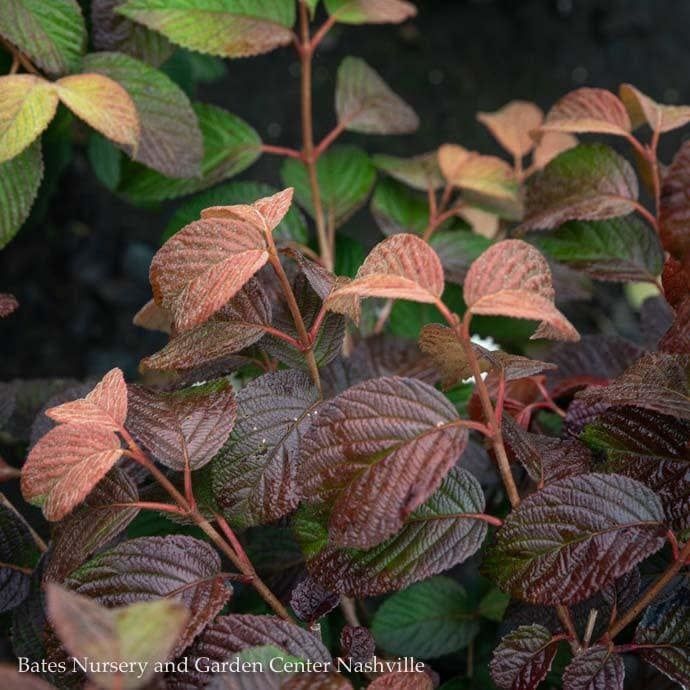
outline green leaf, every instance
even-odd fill
[[[491,241],[484,237],[465,230],[446,230],[434,233],[429,243],[441,259],[444,270],[446,281],[462,285],[470,265],[485,251],[491,246]]]
[[[105,187],[111,191],[115,191],[120,183],[122,164],[122,154],[114,144],[104,137],[96,132],[92,132],[89,137],[87,148],[87,154],[91,165],[97,178]]]
[[[557,156],[540,172],[528,179],[527,187],[525,219],[519,229],[524,231],[534,229],[548,229],[556,227],[569,220],[601,220],[626,215],[635,210],[638,194],[638,180],[630,163],[609,147],[601,144],[588,144],[574,147]]]
[[[178,208],[172,217],[162,237],[164,242],[187,224],[199,218],[202,210],[214,206],[221,206],[237,204],[250,204],[259,198],[272,196],[280,191],[271,186],[263,183],[242,181],[225,184],[206,191],[191,198]],[[293,204],[274,231],[273,236],[277,239],[291,240],[303,244],[308,243],[309,233],[305,218],[297,207]]]
[[[481,616],[491,621],[498,622],[502,621],[507,607],[510,601],[510,597],[496,588],[492,588],[480,601],[478,611]]]
[[[395,179],[419,191],[427,192],[430,188],[436,190],[444,186],[445,181],[439,167],[437,151],[408,158],[395,157],[383,154],[375,154],[372,159],[377,168],[383,171]]]
[[[390,178],[383,178],[377,185],[371,201],[370,208],[372,214],[383,234],[388,235],[403,232],[422,234],[429,223],[429,211],[427,197],[411,190],[404,185]]]
[[[404,0],[325,0],[326,10],[339,22],[349,24],[382,23],[400,23],[416,15],[416,9],[413,4]]]
[[[134,163],[128,164],[124,172],[121,193],[134,203],[142,203],[160,201],[193,193],[212,186],[243,171],[255,162],[260,155],[261,140],[255,130],[238,117],[218,107],[205,104],[194,104],[193,109],[198,119],[203,138],[204,155],[201,165],[201,177],[181,180],[173,179]]]
[[[664,253],[656,233],[635,215],[628,216],[598,221],[570,221],[552,232],[536,234],[529,240],[543,252],[555,260],[582,271],[593,278],[617,282],[652,281],[662,272]]]
[[[471,600],[464,588],[450,577],[435,577],[414,585],[393,595],[385,601],[375,614],[372,625],[372,631],[378,645],[388,652],[402,656],[408,655],[423,658],[433,658],[454,652],[467,646],[479,631],[479,622],[471,604]]]
[[[322,198],[324,214],[327,222],[333,222],[336,227],[340,226],[357,210],[364,204],[374,184],[376,175],[374,167],[366,153],[360,149],[349,146],[338,146],[330,149],[317,161],[317,175]],[[284,184],[295,188],[295,195],[300,204],[314,217],[314,212],[307,168],[301,162],[294,159],[287,159],[283,165],[281,173]]]
[[[4,0],[0,17],[0,34],[21,50],[40,68],[52,75],[60,75],[77,69],[86,41],[86,29],[82,12],[76,0]]]
[[[213,55],[228,57],[245,57],[267,52],[291,42],[292,36],[291,28],[295,20],[295,3],[291,0],[164,0],[129,0],[117,11],[125,16],[150,28],[160,32],[172,41],[186,48]]]
[[[44,169],[40,142],[36,141],[18,156],[10,160],[0,164],[0,248],[6,246],[27,218],[37,194],[43,175]]]
[[[141,61],[123,54],[111,53],[91,53],[84,58],[82,69],[87,72],[99,73],[112,79],[124,87],[134,102],[140,122],[140,139],[134,155],[135,160],[170,177],[189,178],[199,174],[203,151],[202,138],[196,116],[187,97],[177,85],[161,72]]]
[[[487,533],[487,523],[462,515],[482,512],[484,508],[484,495],[478,481],[467,471],[456,467],[446,477],[437,491],[421,506],[408,517],[398,533],[371,550],[337,549],[328,544],[327,517],[314,510],[304,507],[298,512],[293,524],[298,539],[308,561],[308,568],[314,578],[334,592],[358,596],[373,596],[404,587],[441,572],[467,559],[479,549]]]
[[[341,233],[336,236],[335,268],[334,269],[336,275],[354,278],[359,268],[366,258],[366,251],[364,246],[359,242]]]

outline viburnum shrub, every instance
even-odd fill
[[[141,381],[127,384],[119,368],[90,384],[18,382],[3,385],[0,406],[3,441],[30,444],[21,472],[5,464],[2,479],[21,479],[21,494],[52,524],[47,545],[4,495],[0,509],[0,599],[21,673],[8,666],[0,670],[2,688],[335,689],[362,687],[408,690],[469,688],[603,690],[690,686],[690,240],[690,142],[665,167],[656,156],[660,135],[690,123],[690,107],[662,106],[626,83],[618,94],[586,87],[567,94],[546,113],[524,100],[478,116],[508,155],[508,161],[451,144],[414,157],[369,156],[357,147],[334,144],[346,131],[381,135],[413,132],[418,116],[364,61],[348,56],[337,73],[334,128],[316,144],[311,115],[311,67],[315,50],[334,24],[406,22],[416,10],[403,0],[260,0],[92,0],[93,51],[84,55],[85,23],[74,0],[8,0],[0,10],[0,34],[13,59],[9,75],[0,79],[0,236],[7,242],[28,213],[42,173],[40,136],[61,102],[99,133],[95,164],[114,153],[119,172],[113,190],[134,202],[149,203],[203,191],[179,208],[150,267],[152,298],[135,317],[135,324],[170,334],[168,344],[141,362]],[[254,129],[215,105],[192,104],[158,65],[178,46],[230,58],[261,53],[292,43],[302,63],[302,147],[263,145]],[[643,304],[640,336],[635,344],[613,335],[580,335],[562,311],[590,294],[592,281],[649,283],[658,296]],[[283,192],[253,182],[217,184],[247,168],[262,153],[283,156]],[[370,250],[338,230],[371,195],[371,211],[385,238]],[[594,133],[630,145],[636,167],[606,143],[578,143],[574,135]],[[0,315],[9,315],[18,304],[7,294],[0,299]],[[475,333],[490,334],[520,354],[509,354]],[[309,26],[315,11],[327,16],[315,31]],[[648,192],[649,207],[640,200],[638,179]],[[302,210],[314,220],[314,246]],[[132,156],[126,162],[107,140]]]

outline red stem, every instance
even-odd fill
[[[214,519],[217,523],[240,559],[247,565],[251,566],[251,562],[244,549],[234,532],[221,514],[214,513]]]
[[[334,15],[330,15],[326,21],[322,24],[312,37],[310,42],[310,46],[311,52],[315,50],[329,31],[335,24],[337,20]]]
[[[261,144],[261,151],[264,153],[271,154],[303,160],[302,152],[291,148],[266,144]]]

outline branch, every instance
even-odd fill
[[[302,152],[291,148],[266,144],[261,144],[261,151],[264,153],[271,154],[303,160]]]

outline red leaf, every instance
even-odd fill
[[[469,269],[464,285],[464,300],[473,314],[498,315],[542,321],[532,338],[544,337],[561,340],[578,340],[579,336],[576,330],[554,305],[554,293],[549,266],[543,256],[532,246],[520,240],[504,240],[493,245],[478,258]]]
[[[155,255],[151,265],[150,276],[155,301],[172,315],[177,331],[187,331],[204,322],[226,304],[268,260],[267,245],[263,230],[258,224],[242,220],[222,218],[211,218],[193,222],[174,235]]]
[[[368,686],[368,690],[433,690],[433,682],[428,674],[421,672],[401,672],[390,673],[380,676]]]
[[[172,327],[171,316],[151,299],[137,312],[133,318],[132,323],[147,330],[158,331],[170,334]]]
[[[661,202],[659,219],[660,235],[664,248],[680,261],[684,261],[690,254],[690,234],[687,227],[690,222],[690,141],[685,141],[676,154],[662,181]],[[690,273],[687,268],[685,273]]]
[[[46,519],[53,521],[61,519],[82,502],[122,455],[119,438],[111,431],[92,424],[69,424],[56,427],[41,438],[31,451],[22,470],[21,489],[25,500],[41,505]]]
[[[582,651],[576,655],[564,671],[563,678],[563,690],[623,690],[624,685],[625,669],[622,656],[601,645],[596,645]]]
[[[488,128],[492,135],[496,138],[503,148],[516,158],[521,158],[528,154],[534,147],[535,143],[530,133],[539,127],[543,119],[543,113],[539,107],[533,103],[526,101],[516,100],[510,102],[493,113],[481,112],[477,113],[477,119]]]
[[[90,393],[84,398],[69,402],[46,410],[45,414],[58,423],[79,424],[91,424],[107,430],[116,431],[120,430],[124,424],[127,413],[127,387],[121,370],[116,368],[109,371]]]
[[[0,318],[5,318],[11,314],[19,307],[19,303],[13,295],[5,293],[0,293]]]
[[[578,145],[578,141],[576,137],[568,133],[554,132],[546,132],[541,135],[540,140],[533,152],[533,162],[538,170],[543,169],[549,162],[562,153]]]
[[[653,131],[664,133],[683,126],[690,121],[690,107],[659,104],[630,84],[622,84],[619,89],[619,95],[629,114],[633,130],[646,122]]]
[[[316,421],[304,437],[301,449],[302,492],[305,500],[332,503],[329,530],[331,540],[335,545],[365,548],[374,547],[401,528],[406,517],[432,494],[463,451],[467,441],[467,431],[453,423],[457,421],[455,409],[439,392],[418,380],[392,377],[375,379],[352,387],[323,406]]]
[[[20,673],[15,667],[8,664],[4,664],[0,666],[0,686],[13,690],[56,690],[54,686],[48,683],[35,675],[23,672]]]

